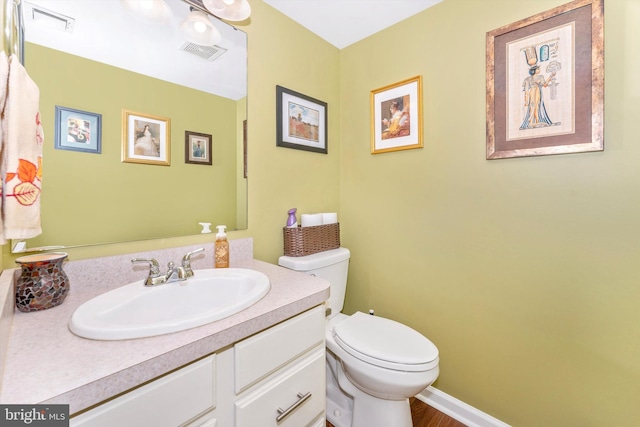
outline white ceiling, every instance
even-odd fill
[[[246,34],[225,23],[213,19],[224,37],[218,46],[228,49],[222,56],[211,62],[179,49],[185,41],[178,31],[179,24],[189,12],[189,6],[181,0],[165,0],[173,12],[173,19],[167,24],[152,24],[135,20],[124,11],[118,0],[24,0],[25,37],[27,41],[199,90],[236,100],[246,96]],[[424,10],[443,0],[262,0],[338,48],[343,48]],[[75,19],[73,32],[65,32],[57,20],[33,19],[32,4]],[[28,50],[25,55],[28,69]]]
[[[263,0],[265,2],[321,37],[333,45],[341,49],[399,22],[428,8],[443,0]]]

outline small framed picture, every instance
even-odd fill
[[[137,163],[170,166],[170,120],[171,119],[123,110],[122,161],[130,163]]]
[[[102,118],[101,114],[93,113],[59,106],[55,106],[55,148],[58,149],[101,154],[101,124]]]
[[[375,154],[393,151],[423,148],[422,111],[422,76],[418,76],[371,91],[370,99],[371,103],[371,153]]]
[[[185,131],[185,163],[193,164],[212,165],[212,135],[189,131]]]
[[[318,100],[280,86],[276,86],[277,97],[276,102],[277,138],[276,142],[277,146],[327,154],[327,103]]]

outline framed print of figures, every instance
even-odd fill
[[[327,142],[327,103],[276,85],[276,139],[276,146],[328,154]]]
[[[577,0],[487,33],[486,42],[487,70],[486,82],[487,100],[487,137],[486,158],[491,159],[598,151],[604,150],[604,13],[603,0]]]
[[[55,106],[55,143],[54,147],[58,149],[100,154],[101,152],[101,126],[102,118],[101,114],[93,113],[59,106]]]
[[[149,164],[170,166],[170,120],[171,119],[123,110],[122,160],[123,162]]]
[[[185,131],[185,163],[207,165],[212,165],[212,135],[188,131]]]
[[[372,91],[370,96],[371,106],[371,153],[374,154],[401,150],[405,150],[423,147],[422,112],[422,77],[418,76]]]

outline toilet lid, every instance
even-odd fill
[[[438,364],[438,350],[436,346],[420,333],[405,325],[382,317],[357,312],[348,318],[336,324],[333,328],[333,334],[337,344],[351,355],[374,365],[391,369],[407,371],[422,371],[431,369]]]

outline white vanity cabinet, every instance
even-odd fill
[[[146,426],[257,427],[280,427],[325,426],[325,352],[324,331],[325,323],[324,306],[320,305],[193,363],[71,418],[71,426],[77,427]]]

